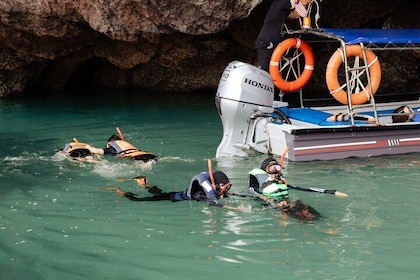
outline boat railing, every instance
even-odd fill
[[[420,50],[420,38],[419,40],[420,29],[411,29],[405,30],[406,37],[399,38],[399,30],[363,29],[322,29],[318,27],[319,13],[319,4],[314,0],[308,8],[309,18],[315,18],[315,28],[308,25],[304,26],[305,18],[301,23],[302,28],[295,30],[291,30],[286,27],[282,35],[286,37],[298,37],[303,40],[310,38],[308,43],[312,42],[333,42],[337,43],[341,46],[345,81],[338,90],[346,88],[347,92],[347,109],[353,125],[355,124],[354,119],[356,109],[360,108],[371,107],[377,125],[380,125],[370,73],[370,66],[366,54],[367,50],[374,51],[395,50],[399,51],[410,50]],[[350,65],[347,55],[347,48],[351,45],[360,45],[362,52],[361,58],[355,57],[354,65]],[[352,94],[358,91],[361,88],[368,96],[368,100],[362,104],[352,104]],[[302,89],[299,90],[301,107],[304,107]],[[361,76],[367,84],[364,86],[360,78]],[[352,33],[346,33],[349,31],[355,31]],[[299,68],[295,72],[300,73]],[[360,32],[360,37],[357,33]]]

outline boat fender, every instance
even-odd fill
[[[363,58],[365,53],[368,69],[369,67],[369,77],[371,82],[372,90],[371,92],[369,85],[365,86],[361,91],[351,94],[351,104],[358,105],[365,103],[376,93],[379,87],[381,78],[381,67],[377,56],[370,50],[363,50],[360,45],[351,45],[346,47],[346,57],[356,57]],[[338,79],[338,71],[344,60],[344,54],[342,48],[339,48],[331,57],[327,65],[326,74],[326,82],[331,95],[338,101],[343,104],[348,104],[348,93],[342,88],[345,86],[340,86],[340,83]]]
[[[298,38],[288,38],[280,43],[276,48],[273,53],[271,57],[269,68],[269,72],[275,86],[281,90],[285,92],[291,92],[296,91],[303,87],[307,83],[311,77],[314,69],[315,60],[314,55],[310,46],[304,41]],[[281,75],[280,62],[283,56],[290,48],[294,48],[298,49],[303,53],[305,61],[304,69],[302,73],[296,80],[292,81],[287,81],[283,79]]]

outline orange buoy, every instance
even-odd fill
[[[364,50],[368,67],[369,69],[369,77],[372,88],[372,92],[368,84],[361,91],[351,94],[351,104],[358,105],[367,102],[375,94],[379,87],[381,78],[381,67],[377,57],[371,50]],[[340,85],[338,78],[338,70],[344,59],[344,55],[341,47],[332,55],[327,65],[326,74],[326,82],[329,90],[335,99],[343,104],[348,104],[348,93]],[[351,45],[346,47],[346,56],[349,57],[353,56],[356,57],[363,58],[363,48],[359,45]]]
[[[313,53],[311,47],[304,41],[298,38],[288,38],[280,43],[276,48],[273,53],[271,57],[269,68],[269,72],[275,86],[281,90],[288,92],[292,92],[297,90],[301,88],[308,82],[312,75],[314,68],[315,61]],[[279,67],[282,56],[291,48],[299,49],[303,53],[305,61],[305,65],[302,73],[296,80],[292,81],[287,81],[281,77],[281,72]]]

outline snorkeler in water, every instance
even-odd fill
[[[251,194],[279,208],[283,213],[300,220],[313,220],[319,217],[320,215],[315,209],[310,206],[304,204],[299,200],[293,202],[288,198],[289,194],[289,188],[304,191],[331,194],[341,197],[348,197],[348,195],[342,192],[335,190],[329,190],[321,188],[303,188],[288,184],[285,179],[282,172],[284,158],[287,148],[279,162],[271,157],[266,158],[262,163],[261,167],[253,169],[248,173],[248,189]]]
[[[99,188],[102,190],[111,190],[116,191],[117,194],[126,197],[132,201],[170,201],[175,202],[187,200],[193,200],[206,202],[209,206],[215,206],[229,209],[243,211],[239,208],[226,205],[219,203],[218,199],[226,197],[232,185],[225,173],[221,171],[215,171],[213,172],[202,172],[194,176],[186,190],[174,192],[164,192],[156,186],[148,184],[146,176],[140,176],[133,178],[139,186],[145,187],[153,196],[143,197],[139,197],[138,195],[131,192],[125,192],[117,187],[109,187]]]
[[[117,158],[128,158],[142,161],[146,162],[152,160],[156,160],[157,158],[153,153],[144,151],[139,149],[128,142],[124,138],[124,136],[119,128],[116,128],[118,135],[113,134],[108,140],[105,148],[97,148],[90,146],[89,150],[92,154],[107,155],[111,155]]]
[[[97,163],[98,162],[94,155],[90,150],[91,146],[90,145],[86,143],[80,142],[75,138],[73,138],[73,142],[66,143],[62,149],[56,154],[60,155],[64,155],[68,158],[72,160],[87,162]]]

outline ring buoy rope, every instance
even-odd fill
[[[361,91],[351,94],[351,104],[358,105],[367,102],[375,94],[379,87],[381,78],[381,67],[377,57],[371,50],[363,50],[360,45],[351,45],[346,47],[346,56],[348,57],[355,56],[363,59],[363,51],[365,54],[366,60],[369,71],[369,78],[371,83],[372,91],[368,85],[362,87],[364,87]],[[344,59],[344,54],[342,48],[340,48],[332,55],[327,65],[326,74],[326,83],[331,94],[335,99],[343,104],[348,104],[348,93],[344,90],[345,84],[341,86],[338,77],[338,70]],[[359,73],[357,77],[359,84]]]
[[[292,92],[297,90],[301,88],[308,82],[312,75],[314,68],[315,61],[313,53],[311,47],[304,41],[298,38],[288,38],[280,43],[276,48],[273,53],[271,57],[269,68],[269,72],[275,86],[281,90],[285,92]],[[290,48],[294,48],[298,49],[303,53],[305,61],[304,69],[301,75],[292,81],[287,81],[281,77],[281,69],[279,69],[280,62],[283,56]],[[292,67],[293,60],[291,60],[288,67]],[[291,59],[296,59],[295,57]]]

